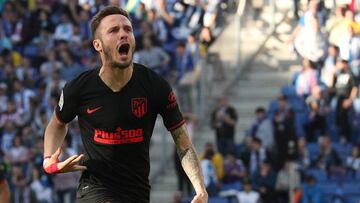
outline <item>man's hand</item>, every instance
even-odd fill
[[[86,166],[82,166],[77,164],[84,158],[84,154],[79,155],[75,155],[71,156],[64,161],[62,162],[59,161],[59,157],[61,153],[61,148],[58,148],[55,153],[50,156],[51,157],[46,157],[44,158],[43,167],[45,172],[49,174],[64,173],[78,171],[82,171],[87,169]]]
[[[351,99],[347,99],[343,101],[342,106],[345,110],[346,109],[350,108],[353,102]]]
[[[205,191],[204,193],[200,193],[195,196],[191,202],[192,203],[208,203],[208,195]]]

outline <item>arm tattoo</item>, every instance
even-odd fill
[[[185,126],[183,126],[171,132],[173,133],[172,134],[174,141],[176,145],[177,152],[180,159],[182,165],[191,182],[195,181],[197,182],[199,177],[202,177],[202,174],[201,169],[197,155],[195,150],[189,139],[187,131]]]

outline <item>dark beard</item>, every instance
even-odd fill
[[[131,55],[131,60],[127,63],[121,63],[117,62],[114,60],[113,60],[110,49],[108,47],[104,47],[104,51],[105,59],[106,61],[110,61],[109,62],[110,67],[114,68],[125,69],[130,66],[130,65],[132,62],[133,58],[134,50],[129,50],[132,52]]]

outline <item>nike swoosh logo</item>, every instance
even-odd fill
[[[97,111],[103,107],[101,106],[93,109],[87,108],[86,112],[88,113],[86,114],[91,114]]]

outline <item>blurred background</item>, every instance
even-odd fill
[[[360,100],[358,95],[360,54],[360,0],[127,0],[0,0],[0,163],[11,190],[11,202],[18,203],[73,203],[80,173],[48,175],[42,170],[43,152],[43,134],[64,84],[84,71],[100,66],[100,61],[92,46],[89,24],[92,16],[106,5],[120,6],[129,11],[133,23],[137,46],[133,61],[143,64],[157,72],[171,84],[175,90],[191,136],[199,155],[211,203],[333,203],[360,203]],[[158,117],[151,144],[151,203],[189,203],[194,192],[180,166],[171,137]],[[70,124],[61,159],[83,152],[79,129],[76,120]]]

